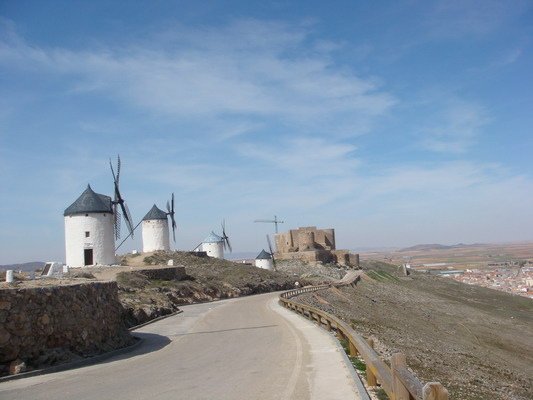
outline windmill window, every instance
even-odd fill
[[[88,238],[90,237],[90,232],[89,231],[85,231],[85,237]]]

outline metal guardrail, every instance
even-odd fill
[[[448,391],[439,382],[429,382],[424,385],[407,367],[405,354],[399,353],[393,354],[390,360],[390,367],[382,360],[374,349],[372,339],[366,340],[346,323],[337,317],[314,307],[290,299],[301,294],[329,288],[333,285],[320,285],[295,289],[280,294],[279,300],[281,305],[302,315],[318,323],[321,328],[325,326],[328,331],[336,331],[338,339],[345,339],[348,343],[350,356],[360,355],[366,364],[366,379],[368,386],[374,387],[380,385],[386,392],[390,400],[448,400]]]

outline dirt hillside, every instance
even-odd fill
[[[440,381],[448,388],[452,399],[460,400],[503,399],[524,400],[533,398],[533,300],[485,288],[467,285],[445,278],[418,274],[407,277],[400,276],[394,266],[376,262],[365,262],[366,277],[354,288],[347,287],[302,295],[298,299],[341,317],[366,337],[374,337],[378,344],[377,349],[386,360],[394,352],[401,351],[407,355],[408,364],[423,381]]]

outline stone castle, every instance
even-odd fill
[[[319,229],[312,226],[310,227],[301,227],[297,229],[290,230],[285,233],[280,233],[275,235],[276,250],[275,257],[281,260],[286,259],[300,259],[309,262],[335,262],[341,265],[355,267],[359,266],[359,254],[352,254],[347,250],[337,250],[335,244],[335,233],[334,229]]]

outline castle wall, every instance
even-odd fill
[[[315,249],[315,235],[313,231],[309,230],[299,230],[298,233],[298,249],[299,251],[303,251]]]
[[[276,257],[280,259],[299,259],[310,262],[336,262],[342,265],[349,266],[359,266],[359,255],[351,254],[346,250],[336,250],[335,236],[335,232],[333,228],[323,229],[318,229],[314,226],[308,227],[301,227],[297,229],[275,235],[276,249]]]
[[[293,236],[293,230],[287,231],[289,232],[275,234],[274,239],[276,248],[278,252],[283,253],[287,253],[291,251],[294,251]]]
[[[329,228],[331,229],[326,229],[320,230],[325,233],[324,234],[324,242],[325,246],[330,248],[331,250],[335,250],[336,248],[335,237],[335,233],[334,229]]]

